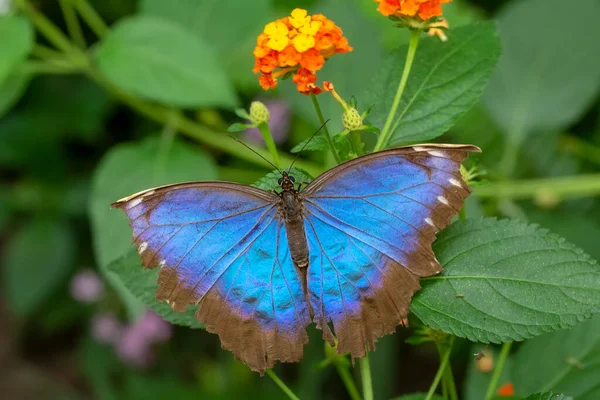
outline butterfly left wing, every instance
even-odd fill
[[[253,370],[263,373],[277,361],[296,362],[302,357],[303,346],[308,340],[305,329],[310,320],[304,292],[289,253],[285,229],[277,204],[279,198],[271,193],[247,186],[223,182],[201,182],[173,185],[149,190],[123,199],[113,204],[127,213],[144,268],[160,268],[157,295],[158,301],[167,301],[175,311],[184,312],[190,304],[200,304],[195,316],[206,325],[206,329],[219,335],[223,348],[230,350]]]
[[[317,327],[323,330],[325,338],[332,342],[333,336],[327,325],[332,322],[338,341],[338,353],[350,352],[353,357],[364,357],[367,349],[373,349],[378,338],[395,331],[398,324],[406,323],[411,296],[420,288],[419,277],[434,275],[443,269],[432,252],[432,244],[438,231],[444,228],[459,211],[470,192],[460,173],[460,165],[469,152],[480,151],[477,147],[462,145],[417,145],[370,154],[339,165],[320,176],[301,193],[305,212],[305,222],[309,251],[307,282],[309,297]]]

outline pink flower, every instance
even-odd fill
[[[90,269],[84,269],[76,274],[72,279],[70,283],[70,291],[73,298],[82,303],[92,303],[97,301],[102,295],[104,291],[104,285],[102,281],[94,271]]]
[[[108,344],[116,345],[119,341],[122,335],[124,328],[120,321],[112,313],[106,313],[102,314],[98,314],[94,316],[91,322],[91,329],[92,335],[98,342]]]

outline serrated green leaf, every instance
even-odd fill
[[[571,329],[550,333],[528,341],[523,344],[513,358],[512,379],[517,394],[523,394],[552,391],[566,394],[580,400],[595,400],[600,398],[600,337],[600,315]]]
[[[122,257],[114,261],[108,265],[107,269],[115,273],[130,292],[146,306],[153,310],[164,319],[174,324],[186,326],[193,328],[203,328],[203,326],[195,317],[195,312],[197,308],[190,305],[187,312],[182,313],[176,312],[165,302],[158,302],[156,299],[156,291],[158,287],[157,281],[159,268],[153,270],[149,270],[142,267],[141,259],[135,249],[131,249]]]
[[[10,110],[14,106],[24,93],[31,79],[31,75],[24,73],[13,73],[2,83],[0,85],[0,118]]]
[[[276,190],[280,190],[280,186],[278,182],[281,177],[281,173],[278,171],[272,171],[256,182],[252,186],[262,189],[266,191]],[[302,169],[294,167],[288,172],[290,176],[294,177],[296,189],[301,183],[311,182],[314,179],[309,173]]]
[[[457,28],[448,32],[448,42],[442,42],[436,37],[424,38],[419,46],[403,97],[391,127],[392,136],[388,144],[389,147],[411,142],[422,142],[439,136],[449,129],[467,112],[476,104],[490,78],[501,52],[499,40],[494,23],[488,22]],[[388,116],[395,96],[406,59],[407,46],[402,46],[387,58],[367,93],[365,102],[375,104],[368,118],[372,124],[382,129]]]
[[[153,0],[141,0],[139,7],[142,14],[166,19],[175,23],[187,30],[195,37],[210,45],[219,57],[220,63],[236,81],[244,86],[259,88],[257,77],[250,72],[254,61],[252,52],[256,43],[256,38],[261,32],[266,24],[274,19],[271,9],[271,0],[263,0],[241,1],[235,0],[220,0],[218,4],[211,0],[179,0],[175,1]]]
[[[214,106],[233,107],[238,102],[232,86],[211,48],[199,38],[195,37],[177,24],[164,19],[147,16],[137,16],[120,20],[110,33],[100,44],[95,56],[98,67],[103,74],[120,87],[131,91],[140,96],[177,107],[199,107]]]
[[[89,210],[92,226],[95,258],[100,269],[126,302],[132,317],[142,311],[141,305],[123,285],[119,277],[106,269],[108,264],[124,255],[131,247],[132,232],[128,225],[126,216],[118,210],[110,209],[110,204],[118,199],[142,190],[166,184],[181,182],[216,179],[217,171],[211,158],[205,153],[182,142],[175,141],[166,155],[161,153],[159,139],[148,139],[139,143],[125,143],[111,149],[99,164],[93,178]]]
[[[3,285],[7,302],[11,311],[20,316],[27,316],[37,308],[64,280],[74,265],[77,246],[74,234],[67,222],[51,218],[37,218],[27,224],[13,236],[6,249]]]
[[[33,45],[34,41],[34,34],[33,29],[29,20],[21,16],[15,15],[0,15],[0,55],[0,84],[3,84],[18,64],[25,60]]]
[[[560,130],[576,120],[596,97],[600,86],[600,48],[597,44],[597,39],[600,35],[600,27],[597,23],[597,17],[600,13],[600,4],[595,0],[577,0],[577,7],[564,7],[563,0],[523,0],[509,3],[497,16],[504,50],[497,69],[483,98],[488,109],[496,121],[508,134],[520,136],[535,131]],[[556,25],[548,25],[547,21],[561,21]]]
[[[584,252],[555,235],[534,225],[515,220],[480,219],[456,223],[442,233],[434,245],[434,250],[445,270],[438,276],[422,279],[423,288],[412,301],[411,310],[428,326],[474,341],[495,343],[526,339],[551,331],[572,326],[600,311],[600,267]],[[464,297],[455,297],[458,292]]]
[[[525,398],[522,400],[573,400],[573,397],[567,396],[563,394],[545,393],[536,393]]]

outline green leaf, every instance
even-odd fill
[[[258,87],[258,80],[251,70],[254,62],[253,51],[256,41],[256,37],[262,32],[264,25],[273,20],[270,0],[254,0],[250,1],[226,0],[221,0],[217,3],[213,0],[180,0],[174,1],[154,0],[141,0],[140,5],[140,12],[145,15],[149,15],[166,19],[175,23],[189,31],[192,35],[205,43],[209,43],[218,55],[221,64],[236,81],[244,86]]]
[[[152,100],[179,107],[200,107],[213,106],[234,107],[237,102],[231,83],[219,64],[215,54],[205,42],[195,37],[175,23],[159,18],[147,16],[138,16],[121,20],[101,43],[96,54],[97,65],[103,74],[120,87]]]
[[[600,311],[600,267],[581,250],[543,229],[515,220],[480,219],[456,223],[442,233],[434,245],[434,250],[445,270],[438,276],[422,279],[423,288],[412,301],[411,309],[426,325],[473,341],[498,343],[530,338],[547,332],[572,326]]]
[[[226,130],[229,132],[238,132],[243,131],[253,126],[241,123],[235,123],[231,125],[230,125],[228,129]]]
[[[600,13],[600,4],[595,0],[578,0],[576,6],[566,8],[563,0],[526,0],[509,3],[499,14],[498,19],[504,50],[497,69],[484,96],[484,101],[495,120],[509,134],[519,137],[536,130],[559,130],[576,121],[587,109],[597,96],[600,85],[600,48],[596,40],[600,35],[600,27],[597,23],[597,18]]]
[[[566,394],[580,400],[596,400],[600,397],[600,336],[600,315],[571,329],[550,333],[528,341],[523,344],[513,358],[512,380],[517,394],[553,391]]]
[[[31,79],[30,74],[20,73],[13,73],[2,83],[0,85],[0,118],[10,110],[14,106],[24,93]]]
[[[489,22],[452,29],[448,33],[448,42],[442,42],[436,37],[424,38],[418,48],[410,76],[391,129],[393,133],[388,146],[394,146],[411,142],[422,142],[439,136],[450,128],[477,103],[494,70],[501,52],[499,40],[494,23]],[[368,118],[372,124],[382,129],[390,111],[404,67],[408,46],[402,46],[387,58],[366,95],[366,104],[376,103]]]
[[[311,138],[308,138],[299,143],[290,150],[291,153],[298,153],[302,151],[324,151],[328,149],[328,145],[326,140],[323,134],[319,134]]]
[[[95,258],[103,273],[127,303],[128,309],[133,317],[143,309],[123,285],[119,277],[105,268],[108,264],[124,255],[131,248],[132,232],[128,225],[126,216],[118,210],[109,208],[112,202],[138,191],[161,185],[187,181],[210,180],[217,178],[217,171],[210,156],[191,146],[176,140],[168,151],[161,150],[159,139],[148,139],[140,143],[130,143],[122,144],[111,149],[100,163],[94,175],[89,210],[92,226]]]
[[[25,60],[32,48],[34,41],[34,32],[29,20],[23,17],[15,15],[0,15],[0,84],[3,84],[18,64]]]
[[[564,394],[544,393],[538,393],[527,397],[522,400],[573,400],[573,398],[569,396],[565,396]]]
[[[252,186],[262,189],[266,191],[276,190],[280,190],[280,186],[278,182],[281,177],[281,172],[277,171],[272,171],[256,182]],[[289,172],[290,176],[294,177],[296,189],[302,183],[306,183],[311,181],[314,179],[309,173],[302,169],[293,166]]]
[[[12,312],[20,316],[26,316],[30,314],[43,303],[66,278],[75,261],[76,245],[76,239],[69,225],[64,221],[48,218],[36,218],[24,226],[13,236],[6,249],[3,285],[7,301]]]
[[[185,313],[180,313],[173,311],[171,307],[165,302],[158,302],[156,299],[156,291],[158,287],[157,281],[159,268],[153,270],[149,270],[142,267],[141,261],[139,256],[135,249],[131,249],[122,257],[109,264],[107,269],[115,273],[130,292],[146,306],[153,310],[164,319],[174,324],[186,326],[194,328],[203,328],[203,326],[195,317],[196,307],[189,306]]]

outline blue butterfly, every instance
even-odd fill
[[[284,172],[280,180],[281,191],[277,193],[230,182],[202,182],[175,184],[147,190],[113,203],[127,214],[144,268],[159,268],[157,299],[168,303],[175,311],[184,312],[190,304],[199,305],[196,316],[210,331],[219,334],[222,346],[254,370],[263,373],[277,361],[298,362],[308,338],[305,328],[313,321],[323,332],[324,339],[333,344],[335,334],[338,340],[337,352],[361,358],[374,347],[378,338],[394,332],[399,324],[406,325],[411,297],[420,289],[419,278],[439,273],[442,269],[431,248],[437,232],[446,226],[459,211],[470,191],[460,174],[460,165],[469,152],[480,152],[476,146],[427,144],[392,149],[363,156],[341,164],[322,174],[302,190],[295,190],[293,177]]]

